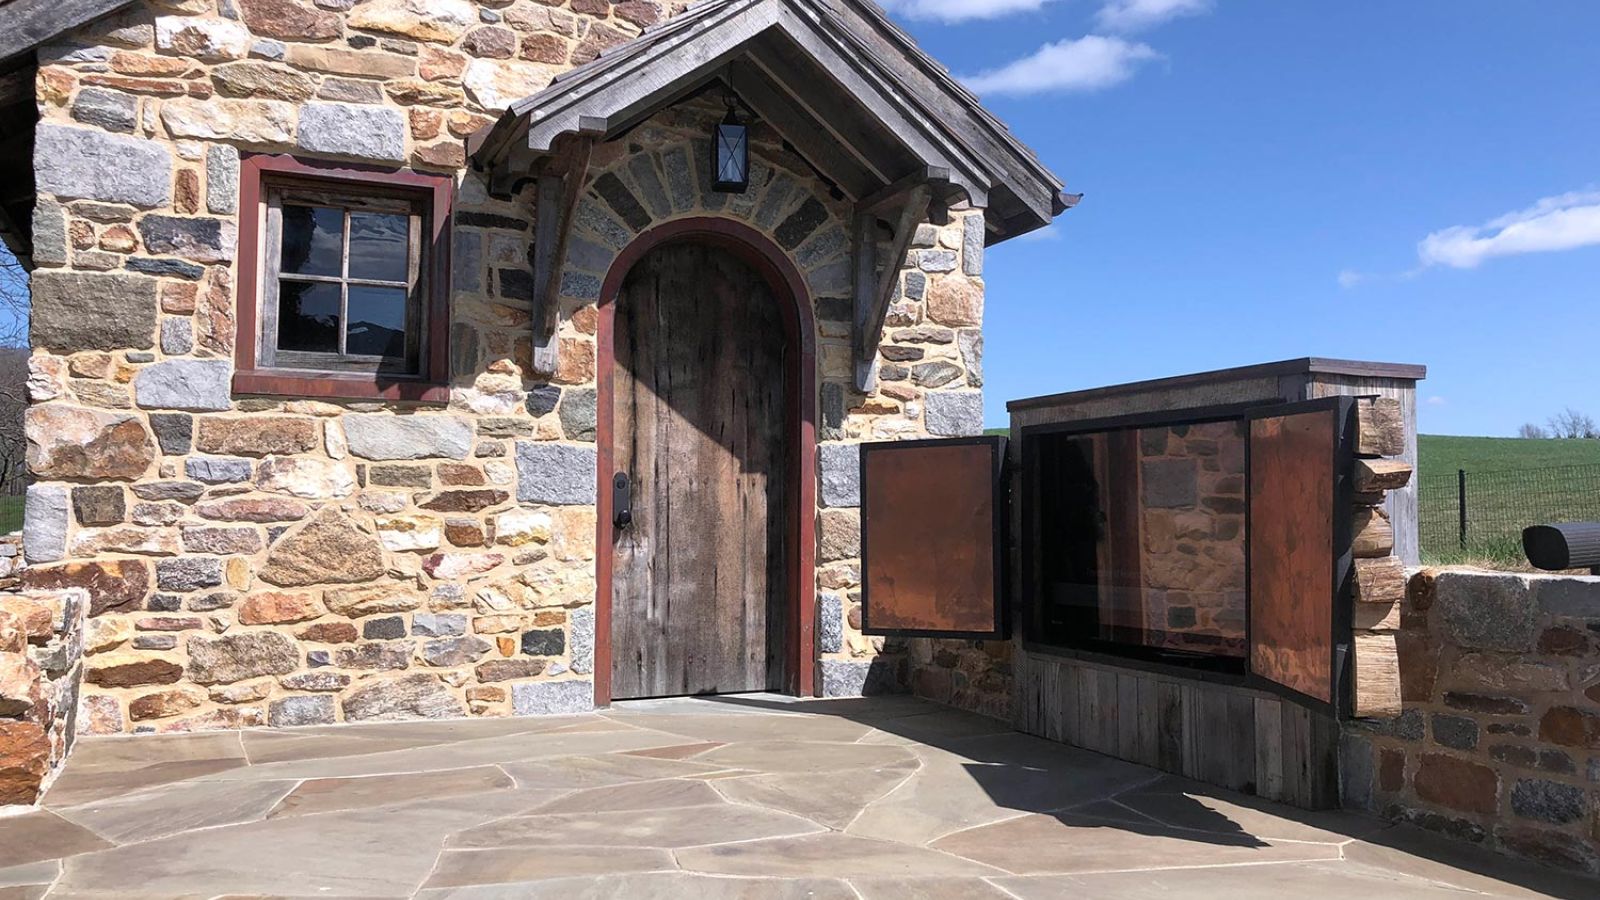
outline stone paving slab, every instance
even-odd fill
[[[1373,819],[1340,813],[1306,813],[1218,790],[1069,747],[1011,733],[995,722],[907,698],[808,702],[765,696],[622,704],[604,713],[541,719],[407,723],[141,738],[86,739],[39,810],[0,818],[0,900],[134,900],[476,898],[767,900],[1055,900],[1161,900],[1185,895],[1238,900],[1367,896],[1411,900],[1476,896],[1600,897],[1599,885]]]

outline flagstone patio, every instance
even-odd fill
[[[414,723],[85,740],[39,811],[0,819],[0,899],[101,897],[534,898],[1007,898],[1325,897],[1595,896],[1596,885],[1355,814],[1309,814],[1204,787],[1140,767],[1011,732],[999,723],[905,698],[804,703],[766,696],[624,704],[601,714],[560,718]]]

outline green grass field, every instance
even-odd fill
[[[1600,465],[1600,440],[1538,440],[1422,435],[1419,439],[1419,471],[1430,477],[1456,474],[1460,470],[1476,473],[1512,471],[1550,467]]]

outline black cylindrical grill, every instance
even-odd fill
[[[1539,525],[1526,528],[1523,534],[1524,549],[1531,564],[1537,568],[1548,571],[1560,571],[1583,568],[1600,571],[1600,521],[1551,525]]]

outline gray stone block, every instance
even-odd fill
[[[822,500],[823,505],[829,507],[860,507],[860,446],[856,444],[824,444],[819,449],[819,464]]]
[[[298,143],[302,150],[364,159],[399,162],[405,159],[405,122],[399,111],[387,107],[338,103],[308,103],[301,107],[298,130]]]
[[[1538,779],[1517,780],[1511,791],[1511,804],[1513,812],[1519,816],[1560,825],[1568,824],[1583,819],[1588,812],[1585,792],[1583,788],[1556,782]]]
[[[980,435],[983,430],[983,401],[981,392],[971,391],[931,392],[925,399],[926,406],[925,423],[929,434],[941,437],[959,437]]]
[[[966,372],[966,381],[969,387],[980,388],[984,385],[983,363],[984,339],[980,329],[968,329],[960,332],[958,338],[959,349]]]
[[[1438,577],[1436,608],[1448,636],[1462,648],[1519,652],[1530,651],[1534,648],[1538,607],[1530,578],[1522,575],[1470,572],[1445,572]]]
[[[40,124],[35,131],[35,175],[38,192],[62,198],[87,199],[129,204],[143,208],[166,206],[170,204],[173,163],[171,154],[165,145],[152,141],[116,135],[93,129]]]
[[[558,715],[586,713],[594,711],[594,689],[591,681],[573,681],[538,682],[513,685],[513,713],[518,716]]]
[[[161,322],[160,331],[160,345],[163,353],[170,356],[187,355],[193,348],[193,320],[188,317],[174,317],[165,317]]]
[[[823,688],[822,694],[824,698],[846,698],[894,693],[899,689],[895,673],[896,661],[879,657],[869,661],[822,660]]]
[[[467,620],[465,615],[455,614],[428,614],[418,613],[412,617],[412,630],[414,635],[422,637],[452,637],[465,635]]]
[[[1192,508],[1198,503],[1198,479],[1197,460],[1189,458],[1147,460],[1143,463],[1141,483],[1144,505],[1153,508]]]
[[[596,438],[597,408],[597,394],[594,388],[573,388],[565,391],[559,409],[559,415],[565,435],[570,440],[584,442],[593,442]]]
[[[917,265],[922,271],[932,273],[945,273],[954,271],[957,267],[957,256],[954,251],[946,250],[925,250],[916,252]]]
[[[68,489],[64,486],[35,484],[28,487],[26,492],[23,531],[23,544],[24,556],[31,564],[53,562],[64,558],[70,505]]]
[[[154,345],[157,315],[157,283],[152,279],[121,273],[92,273],[57,271],[34,272],[31,283],[32,295],[31,339],[33,347],[65,353],[94,350],[148,349]]]
[[[358,457],[373,460],[407,460],[436,458],[465,459],[471,451],[474,431],[469,424],[454,416],[442,415],[413,415],[359,414],[346,416],[343,421],[350,453]]]
[[[1354,810],[1369,810],[1373,809],[1374,763],[1374,751],[1370,741],[1358,735],[1346,732],[1340,737],[1339,758],[1341,797],[1344,808]]]
[[[252,473],[251,461],[247,459],[219,457],[196,456],[185,459],[185,473],[188,478],[209,484],[238,483],[249,481]]]
[[[183,455],[189,452],[192,445],[193,417],[184,413],[151,413],[149,419],[151,428],[163,453],[167,455]]]
[[[596,502],[596,454],[594,446],[575,446],[562,444],[518,441],[516,446],[518,477],[518,498],[520,502],[553,505],[590,505]]]
[[[335,698],[329,694],[318,696],[293,696],[274,701],[269,705],[269,724],[274,727],[290,727],[333,724],[335,720]]]
[[[817,624],[819,652],[824,653],[839,653],[843,651],[844,607],[842,598],[838,594],[826,593],[820,599]]]
[[[1541,611],[1552,616],[1600,620],[1600,577],[1549,577],[1535,579],[1533,584]]]
[[[536,418],[546,415],[555,409],[560,400],[562,392],[560,387],[553,385],[543,385],[529,390],[525,402],[525,407],[530,415]]]
[[[158,560],[156,565],[157,585],[161,590],[183,592],[218,586],[223,582],[223,559],[208,557],[184,557]],[[195,654],[191,643],[191,658]]]
[[[595,620],[595,612],[593,606],[585,606],[573,611],[570,615],[570,658],[572,671],[581,674],[592,674],[594,666]]]
[[[138,102],[136,97],[117,91],[96,87],[83,87],[72,104],[71,115],[75,120],[111,131],[129,133],[134,130],[138,119]]]
[[[174,359],[151,365],[141,370],[134,380],[135,401],[141,408],[201,411],[222,411],[231,408],[231,364],[223,360]]]
[[[962,266],[964,274],[971,276],[981,276],[984,268],[986,241],[986,227],[984,214],[980,212],[966,217],[963,224]]]
[[[236,230],[232,223],[223,223],[220,219],[206,217],[192,218],[162,215],[149,215],[139,220],[138,227],[145,250],[154,255],[172,255],[199,262],[225,262],[232,261],[237,240]]]
[[[240,158],[236,148],[223,144],[214,144],[207,149],[206,164],[206,202],[208,212],[215,214],[233,214],[237,212],[239,193],[239,174]]]
[[[41,198],[36,203],[32,217],[33,263],[44,266],[64,266],[67,261],[66,224],[65,212],[59,204],[47,198]]]
[[[458,229],[452,237],[454,258],[452,272],[452,282],[455,290],[467,293],[479,293],[482,289],[483,243],[481,232],[462,229]]]

